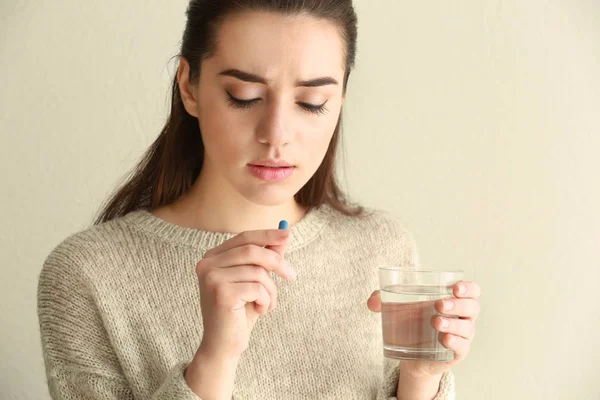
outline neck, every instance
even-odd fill
[[[280,221],[286,219],[293,226],[306,214],[306,210],[297,203],[293,197],[283,204],[268,206],[253,203],[242,196],[229,185],[201,173],[189,192],[182,196],[172,204],[155,211],[155,215],[181,226],[213,232],[239,233],[245,231],[263,229],[276,229]]]

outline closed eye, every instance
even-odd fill
[[[234,97],[227,91],[228,98],[228,102],[233,108],[240,109],[246,109],[251,107],[262,99],[258,98],[252,99],[239,99]],[[298,102],[297,104],[306,111],[315,114],[320,115],[324,114],[329,110],[325,107],[326,101],[320,105],[316,105],[308,103],[302,102]]]
[[[325,104],[328,102],[326,100],[323,104],[319,105],[315,105],[307,103],[296,103],[298,104],[307,111],[315,114],[320,115],[325,114],[328,110],[329,109],[325,108]]]
[[[229,98],[228,103],[234,108],[248,108],[260,100],[260,98],[251,99],[247,100],[240,99],[233,97],[228,91],[227,94]]]

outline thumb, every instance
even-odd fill
[[[290,243],[290,239],[292,235],[290,231],[290,236],[288,236],[282,244],[280,244],[273,246],[265,246],[266,249],[272,250],[276,253],[283,257],[284,256],[288,246]]]
[[[276,252],[277,253],[281,256],[284,257],[286,251],[291,239],[291,231],[289,235],[282,244],[265,246],[265,248],[269,249]]]
[[[289,235],[283,243],[279,245],[270,246],[266,246],[266,248],[272,250],[276,252],[281,256],[284,257],[286,251],[291,239],[291,232],[288,228],[288,222],[284,220],[282,220],[279,225],[279,229],[281,229],[285,230],[289,232]]]
[[[380,292],[381,291],[377,290],[372,293],[370,297],[367,301],[367,305],[369,309],[370,310],[374,312],[381,312],[381,303]]]

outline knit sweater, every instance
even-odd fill
[[[200,344],[203,330],[198,283],[195,266],[205,252],[235,235],[180,227],[155,216],[147,209],[141,208],[126,215],[72,234],[54,248],[45,261],[39,277],[38,294],[38,313],[47,381],[52,399],[140,399],[199,400],[186,383],[183,373]],[[259,318],[251,334],[249,345],[238,363],[232,398],[246,400],[295,399],[378,400],[394,398],[398,385],[399,361],[383,358],[380,315],[367,309],[366,303],[372,291],[378,289],[378,267],[382,265],[418,266],[419,258],[412,233],[383,212],[371,212],[365,217],[348,217],[326,205],[312,210],[291,228],[292,237],[285,256],[298,273],[297,278],[291,282],[272,275],[278,290],[278,308]],[[443,375],[436,400],[454,399],[454,378],[450,372]]]

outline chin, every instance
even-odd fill
[[[279,206],[287,203],[292,200],[296,192],[284,187],[270,187],[261,186],[250,188],[245,188],[239,192],[248,200],[256,204],[264,206]]]

